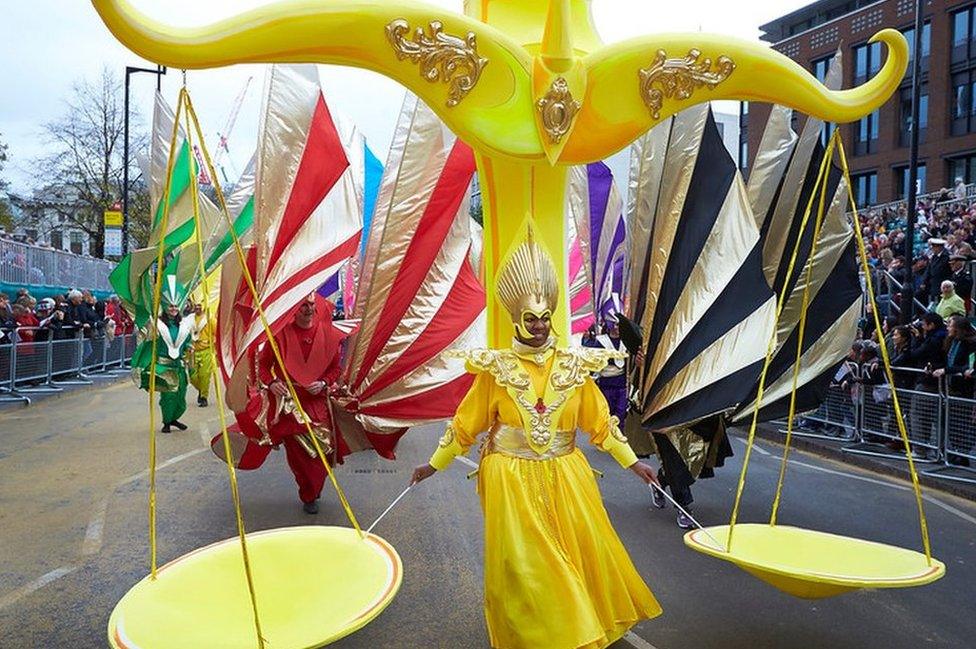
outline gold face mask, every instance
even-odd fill
[[[520,320],[513,322],[515,327],[517,336],[521,339],[526,340],[531,340],[534,336],[529,330],[529,325],[527,321],[530,316],[537,320],[544,320],[551,321],[552,317],[552,312],[545,304],[536,304],[534,305],[528,305],[521,311]]]
[[[510,315],[519,337],[526,340],[534,337],[528,331],[525,322],[526,316],[530,314],[540,319],[551,318],[558,302],[558,286],[555,269],[551,259],[544,249],[533,240],[530,233],[529,239],[518,248],[500,271],[498,279],[498,297]]]

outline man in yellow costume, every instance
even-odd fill
[[[189,376],[190,382],[198,391],[197,406],[202,407],[207,407],[210,387],[214,369],[214,361],[212,335],[212,330],[209,324],[209,319],[202,304],[194,304],[194,324],[192,334],[193,345],[192,362]]]
[[[513,320],[517,334],[510,349],[465,351],[468,369],[476,378],[429,462],[414,469],[414,484],[447,467],[456,456],[465,453],[480,433],[487,431],[478,474],[478,488],[485,519],[485,611],[491,646],[497,649],[544,648],[548,649],[603,648],[618,639],[635,623],[661,614],[658,602],[637,572],[608,518],[590,465],[575,444],[577,428],[588,434],[591,442],[647,483],[655,480],[652,468],[636,459],[592,376],[622,351],[556,347],[549,322],[558,302],[558,283],[553,263],[542,247],[530,239],[516,250],[498,277],[498,296]]]

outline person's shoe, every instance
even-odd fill
[[[206,397],[201,396],[197,398],[197,403],[198,407],[207,407],[208,405],[208,401]]]
[[[660,509],[665,509],[667,502],[665,496],[661,493],[660,489],[656,487],[652,487],[652,502],[655,508]]]
[[[178,420],[175,420],[170,424],[180,430],[187,430],[188,426]]]
[[[162,434],[163,433],[171,433],[171,427],[169,423],[164,423],[161,429]]]
[[[309,515],[314,515],[318,513],[319,509],[318,505],[316,501],[303,503],[302,508],[304,512]]]
[[[695,525],[691,518],[681,511],[679,511],[677,515],[676,522],[678,527],[684,530],[694,529]]]

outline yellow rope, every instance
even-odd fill
[[[767,350],[757,389],[757,393],[745,453],[737,487],[735,500],[730,520],[729,529],[726,545],[726,552],[731,552],[734,529],[736,524],[746,480],[747,473],[758,425],[758,418],[763,398],[768,371],[776,345],[778,325],[786,299],[786,293],[789,287],[788,279],[792,277],[802,237],[798,236],[794,246],[787,270],[786,277],[777,306],[773,331],[767,346]],[[816,192],[811,192],[799,229],[800,234],[806,229]],[[819,187],[826,172],[827,156],[823,156],[814,187]]]
[[[246,532],[235,469],[233,462],[220,380],[217,372],[212,372],[224,451],[242,554],[243,562],[257,640],[258,648],[264,649],[265,645],[261,627],[246,536]],[[198,175],[194,164],[190,164],[188,171],[190,178],[189,188],[191,191],[198,264],[203,290],[204,312],[207,318],[206,327],[211,354],[215,354],[214,345],[214,332],[209,289],[209,280],[204,265],[203,237],[200,226],[200,209],[197,188]],[[187,144],[189,151],[193,148],[190,110],[185,111]],[[181,92],[181,101],[189,102],[189,95],[185,88]],[[211,176],[213,184],[219,187],[219,181],[216,176]],[[205,143],[201,138],[199,146],[201,150],[205,150]]]
[[[178,135],[180,110],[178,105],[173,125],[168,156],[163,210],[159,240],[157,244],[156,274],[154,283],[152,309],[147,331],[151,337],[151,346],[150,371],[148,391],[149,407],[149,533],[150,555],[150,576],[153,581],[157,576],[156,495],[156,479],[157,457],[155,421],[154,396],[156,384],[156,359],[158,348],[158,335],[157,324],[160,309],[163,269],[164,245],[168,227],[173,173],[176,157],[176,144]]]
[[[886,346],[882,338],[879,345],[887,380],[889,385],[900,435],[904,445],[917,506],[923,547],[928,565],[931,565],[931,553],[928,529],[923,506],[921,489],[912,454],[907,431],[902,413]],[[837,145],[839,150],[843,173],[848,187],[848,196],[852,209],[856,238],[862,267],[865,276],[866,290],[872,305],[872,312],[875,328],[881,338],[882,329],[876,304],[870,270],[851,182],[848,164],[842,140],[838,139]]]
[[[268,321],[252,277],[247,265],[243,249],[227,209],[226,200],[218,182],[214,186],[220,208],[228,225],[243,275],[255,305],[269,344],[295,406],[298,416],[304,424],[314,447],[339,498],[346,515],[361,538],[365,537],[343,491],[340,486],[312,429],[310,421],[299,400],[293,383],[287,371],[277,343]],[[191,116],[200,141],[204,139],[191,100],[187,96],[186,109]],[[202,148],[204,159],[212,179],[217,176],[208,151]]]
[[[814,227],[813,239],[806,267],[806,275],[799,322],[796,359],[793,372],[787,428],[778,481],[770,517],[770,525],[776,524],[787,467],[792,438],[793,423],[796,412],[796,399],[808,311],[810,287],[813,269],[825,213],[825,203],[834,148],[832,146],[825,151],[826,165],[820,189],[818,212]],[[812,191],[817,191],[816,185]],[[802,230],[798,235],[802,237]]]

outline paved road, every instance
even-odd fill
[[[3,648],[104,647],[104,629],[113,604],[147,571],[146,490],[146,398],[129,384],[121,383],[44,401],[29,408],[0,409],[0,644]],[[652,510],[647,489],[602,454],[586,450],[594,466],[607,474],[601,484],[608,511],[639,569],[661,601],[665,615],[640,625],[613,649],[808,648],[867,648],[976,647],[976,505],[932,492],[927,507],[934,551],[949,567],[947,578],[927,588],[859,593],[813,602],[789,598],[729,565],[685,549],[671,511]],[[472,482],[464,479],[468,468],[458,464],[411,492],[376,530],[396,546],[406,567],[400,595],[375,622],[335,646],[346,648],[405,647],[481,648],[486,646],[481,606],[482,523]],[[912,499],[904,484],[803,454],[796,454],[780,521],[914,547],[919,545]],[[190,407],[188,432],[160,437],[159,531],[161,563],[198,547],[236,534],[225,471],[204,445],[217,426],[216,410]],[[412,467],[426,458],[441,429],[433,426],[411,432],[403,441],[395,464],[363,454],[350,458],[338,473],[354,508],[364,523],[372,521],[405,485]],[[276,453],[260,471],[239,474],[247,524],[253,530],[310,522],[299,507],[293,482],[282,457]],[[726,522],[744,446],[735,440],[737,458],[714,479],[698,485],[696,514],[705,524]],[[756,521],[766,516],[778,465],[773,444],[761,443],[754,460],[742,519]],[[333,493],[327,492],[318,521],[329,525],[345,522]]]

